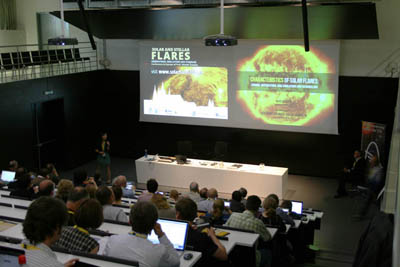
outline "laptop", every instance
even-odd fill
[[[183,253],[184,249],[185,249],[188,232],[189,226],[188,222],[176,220],[168,219],[158,219],[157,221],[161,226],[162,231],[164,232],[173,245],[175,249],[179,252]],[[153,229],[151,233],[148,237],[148,240],[155,244],[159,244],[158,238]]]
[[[224,206],[227,208],[231,207],[230,206],[230,201],[224,201]]]
[[[303,211],[303,202],[301,201],[296,201],[292,200],[291,203],[292,201],[292,212],[298,214],[298,215],[302,215]]]
[[[1,174],[1,180],[6,183],[8,183],[13,182],[15,177],[16,173],[12,171],[3,170]]]
[[[25,255],[25,251],[20,249],[11,248],[2,246],[0,246],[0,266],[14,267],[18,267],[22,266],[19,263],[19,256],[21,255]]]

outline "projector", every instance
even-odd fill
[[[238,44],[236,43],[238,43],[236,38],[232,36],[220,34],[216,34],[218,35],[211,35],[204,38],[206,47],[207,46],[233,46]]]
[[[48,39],[48,45],[76,45],[78,44],[78,40],[76,38],[72,38],[56,37],[57,38],[52,38]]]

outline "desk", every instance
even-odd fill
[[[63,263],[71,259],[75,258],[79,258],[81,261],[100,266],[129,266],[124,264],[119,264],[111,262],[88,258],[83,257],[79,256],[78,257],[73,255],[56,252],[57,257],[59,261]],[[4,231],[0,232],[0,235],[8,237],[16,238],[21,239],[25,239],[22,230],[23,228],[22,223],[19,223],[14,226]],[[184,260],[182,255],[180,259],[180,266],[189,267],[193,266],[201,257],[201,252],[191,251],[184,251],[189,252],[193,254],[192,260]],[[108,240],[108,237],[104,237],[100,238],[97,236],[91,236],[99,242],[100,246],[99,252],[100,256],[103,251]],[[17,248],[21,249],[19,246]],[[9,243],[4,243],[7,244]]]
[[[232,250],[236,245],[238,245],[248,247],[253,247],[258,239],[259,238],[259,234],[243,232],[227,229],[223,229],[221,228],[222,231],[225,231],[231,233],[227,236],[229,240],[220,240],[225,247],[228,255]],[[218,229],[220,228],[215,228]]]
[[[0,206],[0,215],[9,217],[14,218],[21,219],[25,219],[25,218],[27,211],[28,210],[14,208],[8,207]]]
[[[257,165],[242,164],[242,167],[238,168],[233,167],[233,163],[224,162],[222,169],[218,164],[214,166],[210,165],[216,162],[211,161],[191,159],[189,164],[178,165],[176,162],[170,163],[154,161],[149,161],[150,155],[147,159],[143,157],[135,160],[138,183],[146,183],[149,178],[155,178],[160,185],[184,188],[188,188],[191,181],[196,181],[201,185],[205,185],[209,188],[214,187],[220,192],[231,194],[231,193],[244,185],[248,191],[248,195],[256,195],[264,197],[272,193],[277,194],[279,198],[283,198],[287,188],[288,168],[266,166],[262,169]]]

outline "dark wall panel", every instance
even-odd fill
[[[98,89],[96,83],[99,73],[95,72],[84,73],[8,83],[0,84],[0,119],[1,123],[0,134],[0,145],[2,148],[2,153],[0,153],[0,160],[1,164],[6,166],[8,161],[12,159],[17,159],[21,165],[26,166],[30,168],[34,167],[33,157],[34,145],[34,141],[33,114],[31,108],[32,103],[59,98],[64,98],[65,133],[66,139],[65,148],[65,167],[68,168],[76,166],[94,158],[93,148],[94,138],[98,130],[97,118],[96,114]],[[53,90],[54,94],[49,96],[42,95],[45,90]]]

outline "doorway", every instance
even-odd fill
[[[35,167],[39,169],[44,168],[47,163],[53,163],[57,169],[63,169],[65,165],[65,133],[64,98],[59,98],[59,99],[37,102],[32,104],[34,139],[33,143],[34,145],[34,159]]]

